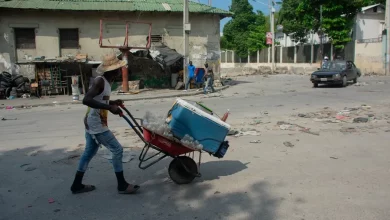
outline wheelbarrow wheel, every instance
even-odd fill
[[[185,156],[181,156],[176,158],[170,163],[168,170],[170,178],[177,184],[187,184],[192,182],[197,175],[198,171],[198,168],[196,163],[192,158]]]

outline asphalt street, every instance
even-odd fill
[[[229,109],[230,113],[228,122],[238,135],[228,137],[231,146],[222,160],[203,153],[201,169],[202,176],[189,185],[176,185],[169,179],[167,168],[171,159],[166,159],[145,170],[138,169],[138,155],[143,144],[135,135],[123,119],[113,115],[109,115],[109,125],[125,149],[125,175],[129,182],[140,184],[142,188],[137,195],[119,195],[116,191],[116,182],[111,163],[106,159],[108,152],[102,148],[91,163],[84,180],[97,186],[97,191],[82,195],[72,195],[69,190],[79,159],[84,147],[84,130],[82,120],[87,107],[80,105],[62,105],[51,107],[36,107],[29,109],[0,110],[0,151],[0,219],[181,219],[237,219],[286,220],[339,219],[350,220],[387,219],[390,214],[390,150],[388,146],[390,126],[390,77],[363,77],[357,85],[351,85],[345,88],[331,87],[313,88],[307,76],[278,75],[266,77],[262,76],[239,77],[232,80],[230,88],[219,93],[184,98],[202,102],[221,116]],[[128,102],[124,103],[136,117],[142,118],[147,111],[164,116],[173,104],[174,98]],[[363,123],[353,123],[360,121],[355,118],[363,118]]]

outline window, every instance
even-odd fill
[[[161,43],[162,41],[162,36],[160,35],[151,35],[151,42],[156,43]]]
[[[79,30],[77,29],[59,29],[59,34],[60,48],[63,49],[78,49],[79,47]]]
[[[15,28],[14,31],[15,35],[15,39],[16,49],[34,49],[36,48],[35,37],[35,29],[33,28]]]

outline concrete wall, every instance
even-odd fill
[[[375,74],[376,75],[384,75],[385,73],[384,58],[384,54],[382,53],[384,45],[381,41],[376,43],[356,43],[355,46],[355,63],[358,68],[362,71],[362,74],[367,75]]]
[[[8,62],[21,62],[26,61],[25,56],[29,57],[33,59],[37,56],[44,56],[47,58],[54,58],[59,56],[74,55],[77,53],[87,53],[90,59],[95,60],[100,60],[103,54],[112,51],[112,49],[103,49],[99,47],[99,20],[103,18],[116,19],[123,20],[118,22],[107,22],[104,26],[104,45],[119,45],[123,44],[125,32],[124,20],[136,21],[136,20],[152,22],[153,27],[152,34],[157,35],[162,35],[165,44],[181,53],[183,52],[183,37],[182,15],[179,13],[135,13],[131,12],[127,13],[87,12],[17,11],[5,11],[4,9],[0,15],[0,55]],[[201,14],[190,14],[190,21],[192,25],[192,29],[190,37],[190,58],[196,66],[202,66],[208,60],[209,63],[218,64],[220,56],[220,35],[219,31],[220,19],[219,15]],[[32,27],[36,28],[36,50],[15,50],[15,44],[14,27],[27,28]],[[77,50],[64,50],[60,51],[58,28],[79,28],[79,40],[80,48]],[[142,46],[146,45],[147,25],[131,25],[129,32],[129,45]]]
[[[382,11],[382,13],[376,13],[368,11],[365,13],[359,13],[356,18],[355,31],[355,40],[369,39],[378,38],[382,36],[382,31],[383,31],[385,27],[384,25],[385,15]]]

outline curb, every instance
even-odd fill
[[[203,91],[198,91],[196,92],[184,92],[181,94],[170,95],[160,96],[156,97],[156,96],[147,97],[129,98],[124,98],[120,100],[127,101],[131,101],[148,100],[161,99],[165,98],[182,97],[193,96],[203,94]],[[82,101],[70,101],[68,102],[52,103],[38,104],[26,105],[21,105],[13,106],[13,108],[18,108],[31,107],[50,106],[65,105],[82,104]],[[218,92],[226,89],[230,87],[229,85],[218,88],[216,88],[215,91]],[[6,109],[6,107],[0,107],[0,109]]]

